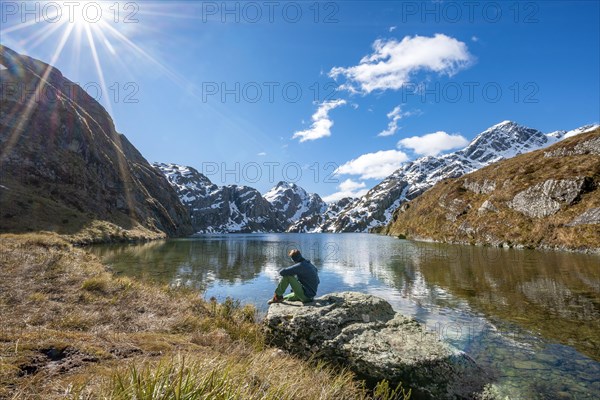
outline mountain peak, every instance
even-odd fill
[[[277,185],[267,192],[263,197],[276,208],[282,211],[289,225],[304,217],[322,213],[326,206],[322,199],[316,194],[308,194],[305,189],[293,183],[284,181],[280,181]]]
[[[505,120],[501,122],[492,126],[490,129],[494,128],[498,128],[508,126],[518,126],[519,124],[513,121],[507,120]]]
[[[540,148],[550,144],[552,139],[541,132],[535,129],[520,125],[512,121],[504,121],[487,129],[481,133],[466,147],[457,153],[475,162],[480,163],[487,164],[538,148]]]
[[[275,187],[276,188],[286,189],[289,188],[294,188],[297,186],[296,184],[285,181],[279,181]]]

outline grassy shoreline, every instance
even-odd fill
[[[203,301],[196,291],[155,285],[113,275],[96,257],[56,233],[0,234],[0,398],[16,399],[101,398],[119,399],[132,398],[180,398],[181,393],[193,394],[191,398],[322,399],[350,399],[389,398],[392,391],[383,387],[375,393],[369,391],[348,372],[337,370],[316,362],[301,360],[266,345],[254,308],[229,300],[219,304],[214,301]]]

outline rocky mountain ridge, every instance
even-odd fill
[[[423,157],[405,164],[360,198],[346,198],[327,204],[316,194],[310,194],[294,183],[280,182],[262,196],[252,187],[231,185],[219,187],[193,168],[170,164],[154,163],[155,167],[162,172],[177,191],[182,202],[190,210],[196,233],[249,232],[361,232],[380,230],[391,221],[394,211],[402,204],[415,198],[440,181],[461,176],[504,159],[545,147],[562,140],[596,128],[596,125],[587,125],[571,131],[558,131],[546,134],[510,121],[504,121],[489,128],[475,137],[469,145],[459,151],[435,157]]]
[[[241,233],[258,232],[284,232],[293,224],[301,218],[308,218],[320,215],[327,209],[326,203],[316,194],[307,193],[304,189],[294,183],[280,182],[263,196],[256,189],[246,186],[231,185],[219,186],[212,183],[209,178],[193,168],[174,164],[154,163],[154,167],[166,176],[168,180],[177,192],[181,201],[190,213],[195,233],[220,233],[237,232]]]

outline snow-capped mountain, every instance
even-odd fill
[[[253,232],[284,232],[291,225],[300,219],[323,214],[327,208],[327,204],[316,194],[309,194],[301,187],[293,183],[280,182],[263,196],[256,189],[246,186],[229,185],[225,186],[219,186],[212,183],[209,178],[191,167],[174,164],[154,163],[154,167],[162,173],[176,190],[183,205],[187,207],[191,216],[193,228],[196,233]]]
[[[318,226],[310,227],[314,221],[301,220],[294,225],[313,232],[364,232],[382,227],[388,224],[395,209],[405,202],[413,199],[441,180],[458,177],[503,159],[545,147],[563,139],[568,134],[572,135],[595,129],[596,126],[587,126],[568,132],[545,134],[537,130],[525,127],[510,121],[504,121],[483,131],[463,149],[455,152],[435,157],[427,156],[405,164],[359,199],[348,203],[342,210],[331,218],[324,218]]]
[[[190,213],[195,233],[207,233],[238,232],[242,233],[255,232],[280,232],[285,230],[286,225],[281,213],[270,204],[256,189],[246,186],[229,185],[225,186],[219,186],[212,183],[210,179],[193,168],[174,164],[153,163],[154,167],[161,171],[176,190],[182,203],[186,206]]]
[[[406,163],[360,198],[345,198],[327,205],[317,194],[310,194],[296,184],[281,181],[263,196],[254,188],[234,185],[218,186],[193,168],[170,164],[154,163],[155,167],[161,171],[176,190],[182,202],[189,210],[195,231],[200,233],[225,232],[360,232],[379,229],[389,223],[395,210],[403,203],[413,199],[437,183],[448,178],[455,178],[474,171],[501,160],[548,146],[565,138],[596,129],[599,125],[588,125],[569,131],[558,131],[546,134],[510,121],[503,121],[479,134],[464,149],[436,157],[428,156]]]
[[[318,194],[312,193],[308,193],[301,187],[293,183],[281,181],[263,196],[274,207],[282,212],[289,226],[302,218],[308,218],[314,215],[321,215],[326,211],[327,205]]]
[[[328,228],[328,222],[334,220],[341,212],[347,208],[349,208],[359,200],[358,198],[346,197],[334,202],[327,203],[325,208],[321,213],[317,213],[297,220],[288,227],[287,232],[323,232],[323,227]]]
[[[560,140],[574,136],[597,129],[600,125],[596,124],[588,124],[570,131],[559,130],[548,134],[550,136]]]

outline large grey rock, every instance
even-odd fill
[[[574,203],[582,193],[586,191],[591,183],[589,179],[579,178],[560,180],[549,179],[541,183],[532,186],[518,193],[508,204],[509,207],[527,216],[534,218],[540,218],[549,216],[558,212],[563,205],[570,205]]]
[[[463,187],[468,190],[477,194],[488,194],[492,192],[496,189],[496,182],[486,179],[482,181],[476,181],[465,179],[463,182]]]
[[[574,226],[588,224],[600,224],[600,207],[596,208],[591,208],[587,210],[572,220],[568,225],[570,226]]]
[[[267,338],[273,344],[292,353],[305,357],[316,357],[349,368],[360,377],[372,383],[386,379],[394,385],[402,381],[404,388],[410,387],[417,398],[446,399],[463,399],[476,398],[485,386],[486,375],[466,354],[437,339],[433,333],[425,331],[418,322],[395,312],[386,300],[370,295],[352,292],[343,292],[325,295],[310,303],[287,302],[271,305],[264,322]]]
[[[544,157],[548,158],[551,157],[561,157],[581,155],[600,155],[600,136],[595,136],[583,142],[579,143],[572,148],[563,147],[556,149],[552,151],[548,151],[544,153]],[[599,127],[597,126],[592,126],[585,131],[596,129]]]

